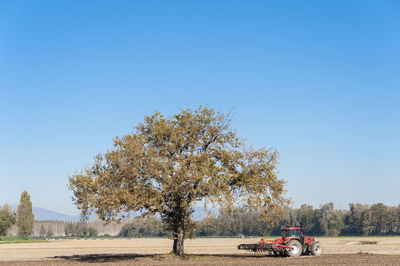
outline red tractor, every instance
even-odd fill
[[[261,239],[261,241],[256,244],[240,244],[238,247],[239,250],[247,250],[255,252],[268,252],[269,254],[273,254],[277,256],[286,256],[295,257],[299,256],[303,254],[306,255],[311,254],[317,256],[322,255],[322,247],[319,242],[312,237],[305,236],[301,230],[301,228],[285,226],[281,228],[282,232],[281,236],[274,240],[267,240]]]

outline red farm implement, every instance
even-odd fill
[[[273,254],[277,256],[285,256],[296,257],[302,255],[302,254],[307,255],[309,254],[317,256],[322,254],[322,248],[319,242],[312,237],[304,236],[300,228],[294,227],[288,227],[286,226],[281,228],[282,232],[281,237],[279,237],[274,240],[267,240],[261,239],[261,241],[256,244],[240,244],[238,247],[239,250],[246,250],[256,252],[268,252],[269,254]]]

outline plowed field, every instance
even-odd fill
[[[168,254],[172,246],[172,242],[167,239],[140,239],[118,240],[68,240],[52,241],[45,243],[5,244],[0,245],[0,265],[94,265],[98,264],[105,265],[130,265],[134,264],[151,265],[259,265],[394,265],[400,265],[400,237],[378,237],[374,238],[323,238],[319,239],[324,249],[324,255],[319,257],[303,256],[296,258],[278,258],[262,254],[236,250],[237,245],[241,243],[255,243],[260,239],[197,239],[185,241],[185,250],[188,255],[183,258],[176,258]]]

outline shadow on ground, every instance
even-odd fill
[[[155,259],[155,258],[160,255],[152,254],[145,254],[147,255],[141,254],[87,254],[83,255],[61,256],[56,256],[51,258],[59,259],[63,259],[66,260],[84,262],[99,262],[97,263],[106,262],[112,262],[128,260],[132,260],[140,258],[151,258]]]
[[[60,259],[72,261],[87,262],[99,263],[110,262],[114,262],[139,259],[148,258],[156,260],[163,260],[168,257],[172,259],[189,260],[189,259],[205,257],[214,258],[228,258],[232,259],[236,258],[240,259],[251,258],[255,258],[276,257],[271,255],[259,254],[248,254],[244,255],[238,254],[187,254],[180,257],[169,254],[137,254],[131,253],[129,254],[90,254],[80,255],[64,256],[60,256],[50,257],[53,259]]]

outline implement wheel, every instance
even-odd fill
[[[294,249],[287,249],[287,255],[291,257],[297,257],[301,255],[302,251],[302,246],[299,241],[295,240],[290,240],[286,245],[291,247]]]
[[[319,242],[315,242],[311,245],[311,249],[310,250],[312,255],[317,256],[321,255],[322,253],[322,247],[320,243]]]

